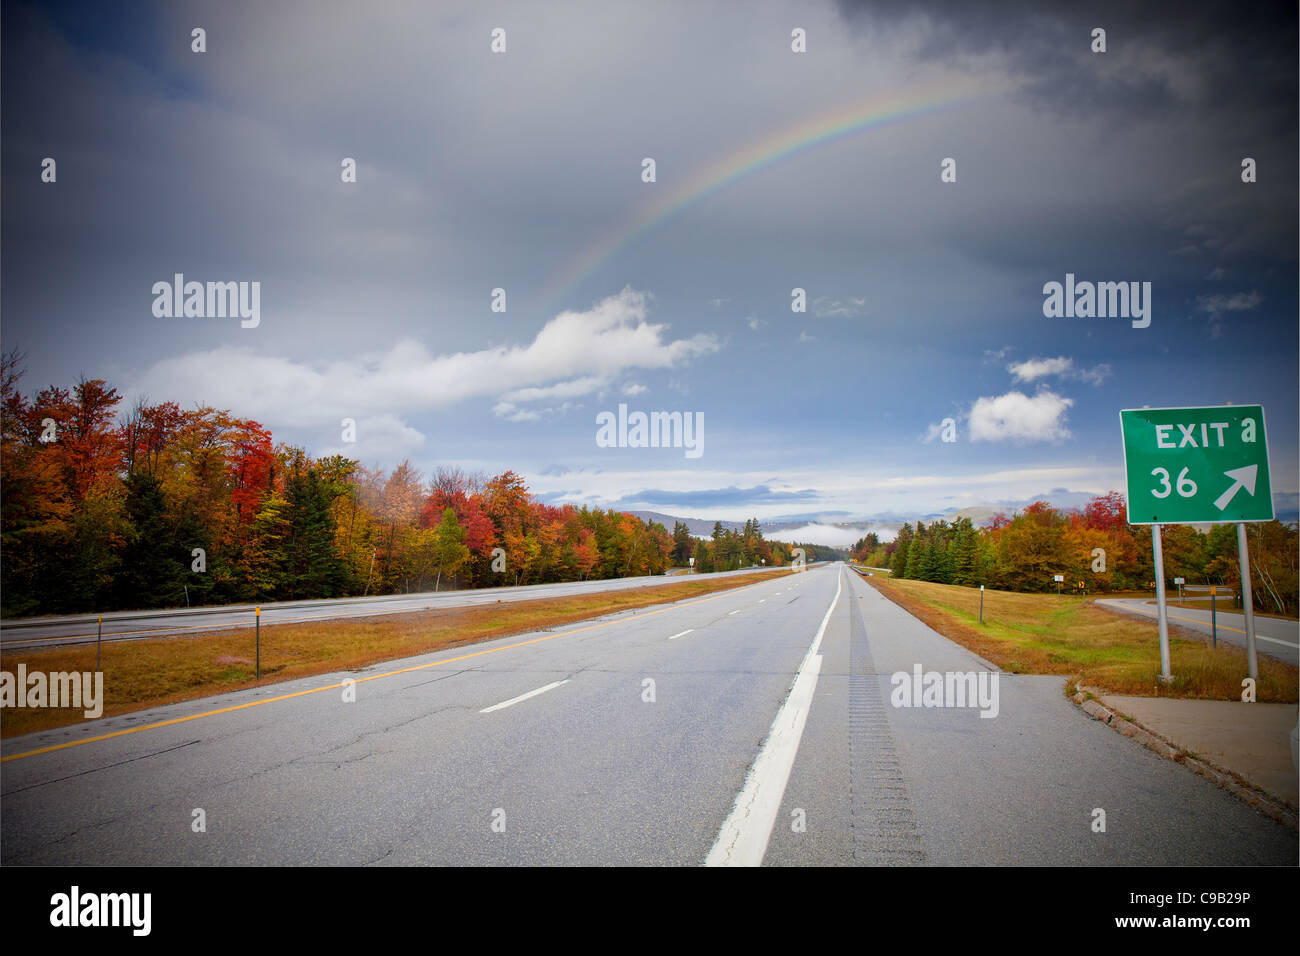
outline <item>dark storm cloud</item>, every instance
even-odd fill
[[[837,0],[840,11],[850,25],[929,21],[917,53],[921,58],[951,62],[992,53],[1004,56],[1010,69],[1032,81],[1026,91],[1045,103],[1069,112],[1118,111],[1133,117],[1178,108],[1232,112],[1239,126],[1294,134],[1296,113],[1297,5],[1274,2],[1244,6],[1235,0],[1191,0],[1174,4],[1107,0],[1089,3],[1044,3],[1039,0],[985,0],[979,3],[950,3],[933,0]],[[1107,30],[1107,61],[1091,51],[1091,32],[1096,26]]]

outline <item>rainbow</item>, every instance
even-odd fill
[[[637,211],[625,224],[586,248],[580,255],[553,273],[539,294],[539,304],[548,308],[639,238],[718,190],[806,151],[864,132],[961,104],[993,90],[973,90],[969,83],[959,86],[949,81],[905,96],[877,97],[867,102],[838,107],[826,113],[755,140],[723,158],[699,168],[673,188],[660,191],[658,186],[646,185],[657,192],[657,197]],[[940,157],[934,157],[934,175],[938,177]]]

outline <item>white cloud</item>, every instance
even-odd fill
[[[1015,379],[1026,383],[1050,376],[1056,376],[1066,379],[1086,382],[1095,386],[1099,386],[1110,377],[1112,370],[1108,364],[1102,363],[1090,369],[1076,368],[1072,358],[1061,356],[1052,358],[1035,358],[1011,364],[1007,367]]]
[[[852,297],[845,300],[832,300],[825,297],[819,297],[813,300],[813,314],[817,317],[855,317],[864,314],[866,299],[862,297]]]
[[[940,437],[942,430],[942,422],[940,423],[933,423],[929,424],[925,433],[921,439],[922,443],[928,444]]]
[[[819,523],[810,523],[799,527],[765,533],[768,539],[790,543],[806,543],[832,547],[850,547],[866,535],[867,529],[860,527],[841,527]],[[892,540],[892,532],[882,531],[876,532],[881,541]]]
[[[1059,375],[1072,369],[1073,365],[1072,359],[1065,357],[1033,359],[1009,365],[1008,369],[1015,379],[1026,382],[1031,382],[1039,378],[1055,375]]]
[[[751,330],[756,331],[767,323],[754,316],[750,316],[745,320]]]
[[[1262,297],[1256,290],[1249,293],[1241,292],[1230,295],[1215,294],[1211,295],[1199,296],[1197,300],[1199,310],[1216,315],[1226,312],[1252,310],[1262,302]]]
[[[666,325],[647,322],[646,295],[628,288],[583,312],[565,311],[548,322],[530,343],[435,356],[420,342],[407,338],[390,349],[346,360],[313,364],[254,353],[251,349],[226,347],[160,360],[143,372],[127,390],[129,395],[166,395],[184,404],[200,403],[229,409],[274,428],[336,424],[341,417],[393,416],[447,406],[473,398],[497,396],[496,414],[516,420],[532,420],[539,413],[518,408],[522,404],[575,397],[596,391],[629,370],[677,367],[722,347],[716,337],[707,333],[675,340],[665,338]]]
[[[589,394],[607,386],[609,380],[603,376],[587,376],[580,378],[561,382],[547,386],[533,386],[506,392],[501,397],[502,401],[510,403],[542,401],[559,398],[570,398]]]
[[[1253,310],[1262,302],[1262,297],[1256,290],[1249,293],[1239,292],[1231,295],[1215,294],[1198,296],[1197,309],[1210,315],[1209,324],[1210,339],[1222,338],[1223,330],[1222,318],[1226,313]]]
[[[630,397],[645,393],[649,390],[647,387],[638,383],[630,382],[623,386],[622,391],[622,395]]]
[[[339,442],[335,445],[312,450],[315,455],[325,457],[336,454],[366,462],[397,462],[415,455],[427,443],[425,435],[391,415],[379,415],[359,418],[356,422],[355,442],[343,443],[341,424],[338,432]]]
[[[818,341],[816,337],[811,335],[805,331],[801,331],[800,335],[797,341],[801,343],[812,342]]]
[[[1031,397],[1017,391],[994,397],[981,397],[972,406],[969,417],[971,441],[1000,442],[1060,441],[1071,436],[1065,421],[1065,413],[1074,403],[1072,399],[1056,395],[1047,389]]]

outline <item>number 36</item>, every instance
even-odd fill
[[[1176,485],[1179,496],[1187,498],[1194,497],[1197,492],[1197,485],[1193,480],[1187,477],[1188,468],[1184,467],[1176,479]],[[1152,470],[1151,474],[1159,478],[1163,486],[1162,490],[1154,489],[1150,492],[1153,496],[1162,499],[1168,497],[1173,489],[1171,485],[1169,472],[1164,467],[1158,467]]]

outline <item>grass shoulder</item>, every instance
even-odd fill
[[[1159,644],[1156,623],[1114,612],[1078,597],[985,590],[983,625],[979,621],[979,589],[908,580],[873,578],[869,582],[884,595],[940,633],[1011,673],[1075,675],[1082,683],[1115,694],[1204,699],[1239,700],[1246,669],[1245,651],[1227,643],[1212,648],[1199,634],[1170,626],[1171,683],[1159,682]],[[1300,671],[1275,659],[1259,656],[1258,701],[1296,703]]]

